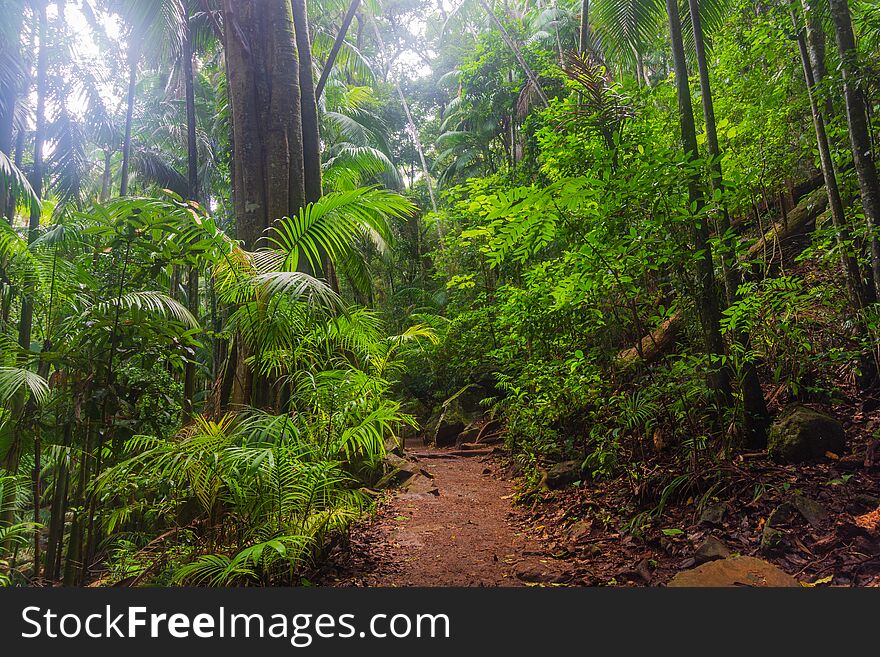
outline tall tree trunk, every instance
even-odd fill
[[[48,79],[47,16],[47,2],[41,1],[35,5],[37,29],[39,36],[37,63],[36,115],[33,164],[30,184],[38,198],[42,198],[42,191],[44,172],[44,162],[43,151],[46,133],[46,100]],[[18,332],[18,344],[25,353],[30,353],[32,337],[34,308],[33,289],[27,288],[23,294]],[[3,468],[11,474],[17,474],[22,450],[22,438],[19,428],[15,427],[12,443],[8,448],[2,463]],[[39,207],[33,207],[30,212],[28,234],[29,245],[37,238],[41,213]],[[0,524],[7,524],[12,521],[13,513],[9,503],[14,499],[14,487],[10,487],[13,495],[5,494],[4,511]],[[13,409],[12,413],[13,421],[20,418],[24,403],[24,391],[12,403]]]
[[[225,42],[233,123],[234,157],[234,207],[236,219],[236,235],[248,249],[253,249],[277,219],[296,214],[305,203],[305,182],[299,63],[291,0],[223,0]],[[237,357],[231,400],[232,404],[249,404],[253,398],[268,399],[266,383],[260,381],[255,388],[253,375],[245,361],[252,355],[250,348],[238,335]]]
[[[581,0],[581,7],[579,29],[579,49],[581,53],[586,53],[591,47],[589,17],[590,0]]]
[[[13,160],[13,130],[15,110],[20,92],[20,80],[16,74],[12,80],[4,76],[0,80],[0,151],[7,155],[9,159]],[[9,61],[20,65],[20,53],[19,38],[23,14],[18,12],[12,12],[12,16],[8,17],[8,40],[0,43],[0,57],[4,57]],[[5,187],[0,187],[0,215],[6,215],[9,198],[9,189]],[[11,215],[7,217],[11,223]]]
[[[432,211],[436,213],[438,208],[429,169],[427,163],[419,133],[412,116],[409,105],[399,83],[395,82],[395,88],[406,118],[408,129],[416,150],[419,156],[421,167],[428,191],[431,205]],[[372,23],[374,34],[379,45],[380,50],[384,55],[386,52],[385,45],[375,20]],[[443,238],[442,229],[438,221],[437,225],[440,232],[440,247],[442,251]]]
[[[310,204],[321,198],[322,192],[320,141],[316,91],[313,76],[312,60],[307,9],[305,0],[291,0],[299,65],[299,78],[302,127],[302,143],[304,167],[304,181],[305,201]]]
[[[112,175],[112,151],[108,148],[104,148],[103,152],[104,160],[104,166],[102,174],[102,181],[101,190],[99,196],[99,201],[104,202],[109,199],[111,191]]]
[[[199,201],[200,195],[199,191],[196,111],[194,95],[194,79],[191,31],[189,18],[187,15],[185,27],[182,52],[182,72],[184,76],[187,129],[187,166],[189,194],[192,200]],[[184,413],[188,416],[192,414],[196,380],[195,362],[191,359],[186,362],[184,377]],[[187,307],[194,316],[198,316],[199,302],[199,272],[195,266],[189,265],[187,275]]]
[[[720,253],[727,303],[733,303],[738,297],[738,289],[742,282],[742,277],[737,267],[734,238],[730,230],[730,218],[724,194],[724,185],[720,150],[705,45],[705,40],[702,28],[698,0],[688,0],[697,59],[702,105],[705,123],[707,151],[711,160],[711,183],[713,190],[719,193],[721,200],[717,221],[717,232],[721,246]],[[741,391],[743,396],[744,426],[747,445],[753,448],[763,448],[766,444],[769,414],[754,363],[747,359],[742,365]],[[742,347],[746,347],[749,342],[748,335],[741,334],[735,337]]]
[[[700,188],[699,173],[695,170],[690,176],[688,187],[689,205],[696,210],[697,220],[693,230],[694,249],[699,255],[697,261],[697,300],[706,352],[711,361],[708,382],[721,403],[728,403],[730,396],[730,383],[727,369],[719,366],[724,352],[724,343],[720,328],[720,306],[715,282],[712,251],[709,239],[709,229],[702,214],[704,199]],[[681,139],[684,151],[690,159],[696,159],[698,155],[693,109],[689,86],[687,64],[677,0],[666,0],[666,4],[672,49],[676,90],[680,113]]]
[[[827,74],[827,68],[825,62],[826,47],[825,40],[826,36],[821,19],[812,8],[809,0],[801,0],[804,15],[806,31],[806,40],[814,83],[819,86]],[[826,121],[830,120],[833,114],[833,102],[830,94],[825,90],[823,103]]]
[[[846,283],[853,306],[860,311],[865,307],[864,289],[858,264],[850,249],[851,234],[837,180],[824,120],[820,112],[815,92],[815,80],[804,33],[799,27],[794,2],[790,0],[789,4],[794,28],[798,33],[797,41],[808,94],[820,160],[820,165],[824,180],[841,259],[846,276]]]
[[[136,97],[137,72],[140,49],[134,40],[130,45],[128,54],[129,64],[129,79],[127,95],[127,103],[122,154],[120,197],[128,194],[131,151],[132,127],[134,108]]]
[[[307,203],[317,202],[323,194],[321,162],[320,138],[316,91],[313,74],[312,56],[306,0],[292,0],[292,9],[299,62],[299,80],[301,99],[302,131],[305,199]],[[333,290],[339,293],[339,284],[332,261],[326,250],[321,249],[320,254],[322,273]]]
[[[864,98],[859,88],[860,75],[854,34],[847,0],[830,0],[831,11],[841,63],[840,68],[842,75],[848,127],[854,166],[857,174],[865,218],[870,237],[871,266],[875,299],[880,295],[880,239],[875,231],[880,223],[880,184],[873,156],[870,130]]]
[[[360,4],[360,0],[352,0],[352,1],[343,19],[342,24],[329,54],[326,62],[323,67],[317,84],[315,88],[315,94],[316,100],[320,100],[322,94],[327,81],[348,31],[351,23],[355,16],[358,8]]]
[[[69,480],[69,456],[67,452],[63,451],[56,462],[47,547],[45,573],[46,578],[54,580],[60,576],[58,565],[59,561],[58,557],[62,551]],[[71,419],[64,423],[64,435],[62,447],[67,448],[70,444],[73,423]]]
[[[549,103],[537,77],[525,60],[520,49],[511,37],[500,20],[489,5],[486,0],[479,0],[481,6],[499,31],[504,42],[510,49],[531,84],[534,91],[538,96],[544,108],[549,107]]]

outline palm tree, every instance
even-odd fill
[[[820,164],[829,204],[847,287],[853,307],[861,310],[866,306],[865,290],[857,261],[850,247],[851,233],[839,187],[826,128],[825,119],[821,113],[816,95],[816,80],[803,29],[799,28],[794,1],[790,0],[789,4],[792,18],[792,23],[797,35],[797,40],[807,91],[820,159]]]
[[[710,386],[723,402],[730,398],[730,381],[726,368],[720,367],[719,360],[724,355],[724,343],[720,328],[720,309],[715,282],[712,251],[709,241],[709,230],[703,213],[704,199],[700,186],[699,173],[695,168],[690,175],[688,186],[688,197],[689,205],[697,215],[693,231],[694,248],[700,255],[697,261],[697,271],[698,283],[697,296],[706,352],[712,360],[709,380]],[[682,146],[689,159],[695,159],[698,155],[694,116],[689,86],[687,62],[677,0],[666,0],[666,5],[672,49],[676,89],[678,101]]]
[[[321,72],[319,79],[315,87],[315,94],[316,100],[320,100],[325,86],[344,42],[349,28],[355,16],[360,5],[360,0],[352,0],[342,20],[342,23],[331,48]]]
[[[880,224],[880,183],[873,157],[873,145],[864,97],[859,88],[860,73],[857,65],[858,58],[848,0],[829,0],[840,60],[849,135],[854,167],[857,174],[865,218],[870,237],[871,266],[873,282],[872,297],[880,297],[880,238],[876,232]]]
[[[125,197],[128,193],[132,144],[132,127],[137,87],[138,66],[144,51],[152,47],[155,55],[160,55],[163,48],[178,53],[182,50],[182,40],[187,22],[182,0],[108,0],[110,10],[121,15],[129,27],[127,60],[128,68],[128,85],[126,101],[126,114],[122,152],[120,195]]]

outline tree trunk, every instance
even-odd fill
[[[589,51],[591,47],[590,37],[589,12],[590,0],[581,0],[581,8],[579,30],[579,49],[581,53],[585,53]]]
[[[46,132],[46,100],[48,79],[47,17],[46,2],[41,2],[36,5],[36,19],[39,38],[37,61],[36,117],[34,143],[33,167],[30,183],[37,197],[42,199],[42,186],[44,174],[44,163],[43,150]],[[18,343],[24,352],[30,352],[32,337],[34,308],[33,291],[29,286],[23,294],[18,332]],[[3,468],[13,475],[17,473],[21,456],[21,436],[19,428],[15,427],[13,431],[14,438],[3,459]],[[40,213],[39,207],[33,207],[30,212],[28,232],[28,242],[32,243],[36,238],[39,227]],[[0,520],[0,524],[7,524],[13,520],[13,511],[8,503],[15,498],[5,493],[3,516]],[[12,403],[13,408],[12,415],[13,421],[19,420],[24,406],[24,391]],[[14,496],[14,487],[10,487]]]
[[[872,273],[874,298],[880,297],[880,240],[875,231],[880,223],[880,183],[875,165],[865,102],[859,87],[860,72],[858,66],[854,34],[847,0],[830,0],[831,11],[841,63],[840,68],[842,76],[848,127],[854,166],[857,174],[865,218],[870,238],[871,267]]]
[[[127,96],[126,123],[125,123],[122,158],[120,192],[120,197],[128,194],[131,151],[132,127],[134,107],[136,96],[137,70],[140,51],[139,45],[133,41],[130,46],[129,53],[129,80]]]
[[[360,0],[352,0],[352,1],[343,19],[342,24],[326,61],[315,89],[315,96],[316,100],[320,100],[322,94],[339,52],[344,41],[351,23],[355,16],[358,8],[360,4]]]
[[[291,0],[224,0],[225,43],[232,110],[234,150],[234,207],[236,219],[236,235],[247,249],[253,249],[277,219],[296,214],[305,203],[303,140],[299,63]],[[249,404],[252,398],[268,399],[265,381],[253,386],[253,376],[245,361],[251,354],[251,349],[239,336],[231,402],[235,404]]]
[[[199,191],[196,112],[194,94],[194,78],[192,44],[189,17],[187,17],[185,26],[182,55],[182,70],[185,86],[187,130],[187,164],[189,195],[192,200],[198,201],[200,197]],[[184,377],[184,412],[187,417],[192,414],[196,380],[195,362],[191,358],[186,362]],[[199,288],[199,272],[195,266],[190,265],[187,274],[187,307],[194,316],[198,316],[199,302],[198,292]]]
[[[717,218],[717,233],[721,245],[720,256],[728,305],[737,299],[742,278],[737,267],[733,233],[730,229],[730,218],[724,195],[724,185],[720,151],[704,38],[699,11],[698,0],[687,0],[694,34],[703,111],[705,123],[707,149],[711,162],[711,184],[713,189],[721,195],[720,211]],[[766,444],[769,414],[754,363],[747,359],[742,365],[740,386],[743,397],[744,427],[747,445],[751,448],[763,448]],[[748,335],[737,335],[736,339],[744,349],[749,343]]]
[[[111,191],[112,175],[112,154],[109,148],[105,148],[103,152],[104,158],[104,168],[102,174],[102,184],[99,196],[99,201],[104,202],[109,199]]]
[[[0,81],[0,150],[12,160],[14,114],[20,91],[20,81],[16,77],[8,80],[4,75]],[[20,64],[20,53],[19,38],[23,13],[12,12],[12,16],[8,17],[8,40],[4,43],[0,43],[0,56],[9,60]],[[0,187],[0,215],[6,215],[9,196],[9,190],[5,187]],[[10,223],[13,217],[8,216]]]
[[[69,457],[66,452],[62,452],[56,463],[50,518],[46,558],[45,575],[47,579],[56,580],[60,575],[58,565],[59,561],[58,557],[62,551],[69,480],[69,469],[68,465]],[[72,421],[64,422],[64,436],[62,447],[69,448],[72,429]]]
[[[435,194],[423,147],[417,127],[414,122],[408,103],[399,84],[395,82],[395,88],[406,118],[408,129],[419,157],[424,178],[426,183],[433,212],[437,213],[437,206]],[[384,43],[376,23],[372,21],[374,33],[382,53],[386,52]],[[438,230],[440,233],[440,249],[443,250],[443,238],[442,229],[437,221]]]
[[[820,159],[820,165],[824,180],[842,263],[846,276],[846,283],[853,306],[859,311],[865,307],[864,289],[858,264],[849,247],[851,236],[836,176],[824,120],[820,112],[816,96],[814,92],[815,81],[805,38],[798,25],[794,2],[790,0],[790,8],[793,25],[798,34],[797,41],[807,89]]]
[[[503,40],[510,49],[528,79],[531,83],[542,104],[545,108],[549,107],[549,103],[537,77],[525,60],[519,48],[510,36],[502,23],[488,4],[486,0],[479,0],[481,6],[499,31]]]
[[[306,4],[305,0],[292,0],[292,5],[297,51],[299,59],[299,78],[302,127],[302,146],[303,154],[305,202],[310,203],[318,201],[322,195],[321,160],[316,90],[314,85],[309,27]]]
[[[825,33],[822,22],[810,5],[810,0],[801,0],[804,15],[806,31],[806,39],[814,82],[817,86],[824,80],[827,74],[825,59],[826,48],[825,43]],[[833,114],[833,105],[831,96],[827,91],[823,89],[825,120],[829,121]]]
[[[704,200],[700,189],[699,172],[693,171],[688,184],[689,205],[694,208],[697,220],[693,230],[694,250],[700,254],[697,260],[697,303],[701,321],[706,352],[711,360],[708,382],[720,402],[727,404],[730,398],[730,383],[727,369],[719,366],[724,352],[724,343],[720,328],[720,309],[714,274],[713,259],[709,237],[709,229],[702,215]],[[689,86],[687,65],[677,0],[666,0],[666,4],[672,48],[676,88],[680,114],[681,140],[685,152],[690,159],[695,159],[698,155],[693,109]]]

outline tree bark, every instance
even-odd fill
[[[339,52],[349,29],[350,25],[356,14],[361,0],[352,0],[352,1],[343,19],[342,24],[323,68],[317,84],[315,88],[315,94],[316,100],[320,100],[322,94]]]
[[[277,219],[298,214],[306,199],[299,61],[291,0],[224,0],[225,43],[232,113],[234,152],[234,207],[236,219],[236,234],[247,249],[254,249]],[[264,400],[269,399],[266,382],[260,381],[254,386],[254,377],[245,361],[251,356],[251,347],[238,335],[237,358],[230,402],[234,404],[249,404],[253,399]]]
[[[870,129],[867,119],[867,111],[863,95],[858,87],[860,75],[854,34],[847,0],[830,0],[831,12],[841,64],[840,68],[842,76],[847,120],[854,166],[857,174],[864,214],[870,238],[870,248],[874,298],[880,297],[880,241],[875,231],[880,223],[880,182],[873,157]]]
[[[126,121],[124,131],[121,172],[120,195],[125,197],[128,193],[131,152],[132,130],[133,115],[136,96],[137,70],[140,53],[139,45],[133,40],[130,46],[128,57],[129,61],[129,81],[127,95]]]
[[[711,186],[721,197],[716,230],[721,246],[720,256],[727,302],[732,304],[738,297],[738,288],[743,281],[736,264],[734,235],[730,229],[730,215],[723,195],[724,185],[721,158],[704,38],[699,11],[698,0],[688,0],[689,9],[695,41],[701,96],[705,125],[707,149],[711,162]],[[742,364],[740,387],[743,396],[744,424],[747,445],[752,448],[763,448],[766,444],[766,433],[769,417],[768,411],[755,366],[749,359]],[[745,348],[749,342],[748,335],[736,335],[736,340]]]
[[[852,305],[859,311],[865,307],[864,289],[858,264],[855,257],[850,251],[851,234],[837,180],[824,120],[821,114],[815,92],[815,80],[804,33],[799,27],[794,2],[790,0],[789,4],[794,28],[798,32],[797,42],[808,94],[820,160],[820,165],[825,183],[833,223],[836,233],[836,240],[839,246],[841,260],[846,276],[846,283]]]
[[[191,29],[188,15],[185,21],[182,54],[182,73],[184,78],[187,126],[187,166],[189,194],[191,199],[198,202],[200,197],[198,173],[197,129],[194,93],[194,79]],[[195,362],[190,358],[186,363],[184,375],[184,413],[188,416],[192,415],[196,380]],[[187,306],[194,316],[198,316],[199,302],[199,272],[195,266],[189,265],[187,275]]]
[[[819,85],[825,79],[827,72],[825,61],[826,48],[825,43],[825,33],[822,22],[810,5],[810,0],[801,0],[804,16],[806,32],[806,39],[809,55],[810,64],[813,74],[814,84]],[[830,94],[824,89],[823,102],[826,121],[830,120],[833,114],[833,104]]]
[[[14,114],[20,92],[20,80],[16,79],[8,80],[4,79],[0,85],[0,150],[12,160]],[[15,62],[20,62],[20,52],[19,39],[23,13],[13,12],[13,15],[8,18],[9,24],[9,40],[5,43],[0,43],[0,54]],[[6,215],[9,198],[9,189],[5,187],[0,187],[0,215]],[[10,223],[13,217],[8,216]]]
[[[708,382],[721,403],[728,404],[731,396],[730,382],[727,370],[719,365],[724,352],[724,343],[720,328],[720,307],[714,274],[713,257],[710,243],[708,226],[702,215],[704,200],[700,188],[699,173],[695,170],[690,176],[688,184],[689,205],[694,209],[696,222],[693,231],[694,249],[700,254],[697,259],[697,300],[706,352],[711,361]],[[666,4],[673,56],[675,82],[680,114],[681,140],[685,152],[690,159],[695,159],[698,154],[693,110],[688,79],[688,71],[677,0],[666,0]]]
[[[545,108],[549,107],[549,103],[537,77],[525,60],[519,48],[510,36],[502,23],[488,4],[486,0],[479,0],[481,6],[499,31],[503,40],[510,49],[528,79],[531,83],[542,104]]]
[[[581,53],[586,53],[591,48],[590,37],[589,14],[590,0],[581,0],[581,8],[579,28],[579,49]]]

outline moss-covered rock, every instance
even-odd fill
[[[790,406],[773,424],[768,435],[768,454],[776,461],[782,463],[797,463],[823,457],[828,452],[839,454],[843,451],[846,441],[845,431],[840,423],[832,417],[801,405]]]

